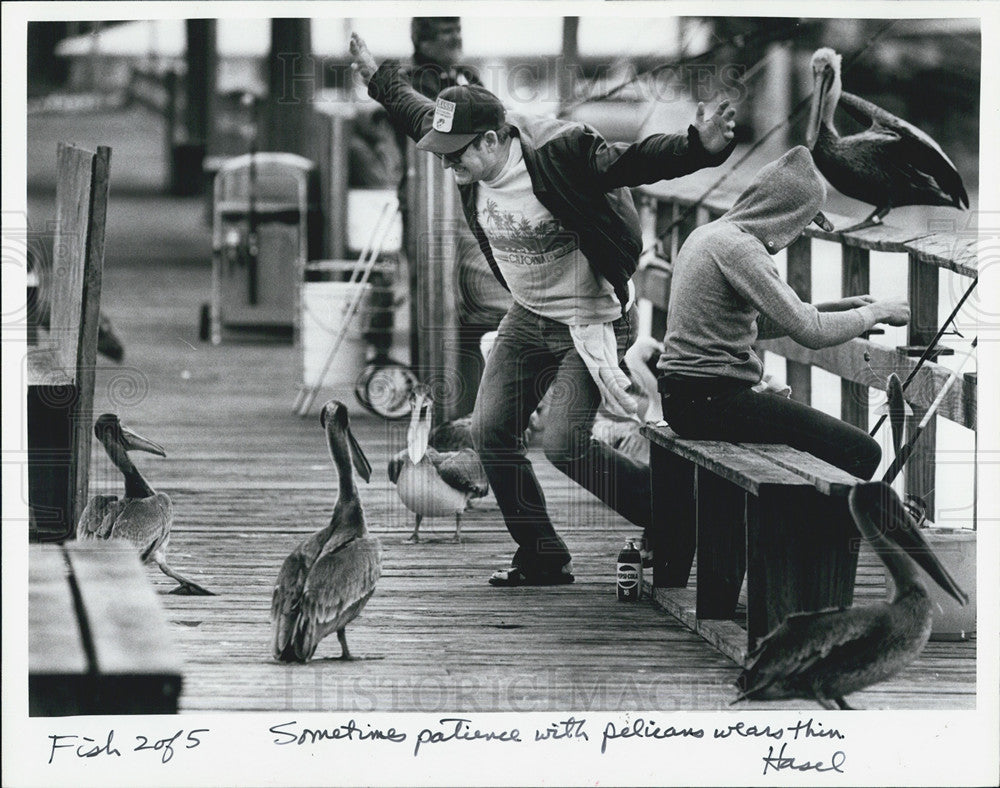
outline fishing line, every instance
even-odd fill
[[[703,52],[690,58],[660,64],[646,71],[635,75],[604,92],[587,96],[560,110],[557,117],[564,118],[583,105],[607,100],[641,79],[654,76],[668,69],[683,69],[700,63],[730,45],[735,45],[737,50],[741,50],[758,39],[786,38],[806,22],[797,21],[776,30],[762,28],[749,34],[744,32],[738,33]]]

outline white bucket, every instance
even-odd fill
[[[362,336],[368,320],[368,301],[371,285],[336,281],[304,282],[301,288],[301,322],[300,343],[303,361],[302,384],[311,387],[320,384],[320,376],[340,332],[344,330],[345,334],[322,382],[325,386],[353,391],[354,383],[365,365],[366,345]],[[360,303],[348,324],[344,324],[346,314],[359,292],[363,292]]]

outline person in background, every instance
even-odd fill
[[[513,303],[501,321],[478,392],[472,418],[472,437],[507,527],[518,546],[509,567],[493,573],[488,582],[495,586],[554,585],[573,582],[571,555],[549,518],[543,493],[520,439],[545,390],[553,391],[543,439],[545,455],[554,466],[640,528],[650,527],[650,469],[591,437],[593,419],[600,403],[619,415],[636,414],[636,403],[626,391],[630,381],[619,366],[626,348],[632,344],[636,313],[632,283],[642,245],[638,215],[628,187],[681,176],[723,162],[733,150],[734,109],[725,100],[709,115],[701,103],[686,133],[651,135],[633,144],[607,142],[592,128],[581,123],[508,112],[498,97],[477,85],[447,87],[433,102],[412,89],[394,61],[378,66],[362,39],[353,33],[351,47],[355,70],[368,85],[368,91],[417,144],[417,148],[440,155],[445,169],[452,169],[466,219],[497,281],[511,292]]]
[[[877,301],[867,294],[816,305],[803,303],[779,274],[772,256],[795,240],[812,221],[832,231],[820,210],[826,198],[826,188],[807,149],[799,145],[762,169],[723,217],[695,229],[684,243],[674,264],[664,349],[658,364],[663,410],[671,429],[684,438],[786,444],[814,455],[858,477],[869,480],[880,462],[881,447],[864,431],[820,411],[761,388],[763,364],[751,347],[756,340],[786,336],[811,349],[840,345],[882,323],[900,327],[909,321],[909,309],[906,301]]]

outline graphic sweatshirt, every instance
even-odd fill
[[[730,210],[717,220],[694,229],[675,260],[668,309],[665,349],[657,365],[662,379],[734,378],[757,384],[763,376],[763,363],[751,348],[756,339],[788,336],[808,348],[816,349],[843,343],[874,326],[878,314],[871,305],[839,312],[819,312],[814,305],[803,303],[780,275],[771,256],[794,241],[816,216],[826,198],[825,186],[807,149],[799,145],[761,169]]]

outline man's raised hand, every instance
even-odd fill
[[[361,76],[366,85],[377,69],[377,64],[363,39],[356,33],[352,31],[350,43],[350,53],[352,57],[352,69]]]
[[[698,103],[695,120],[693,124],[699,135],[703,147],[711,154],[717,153],[724,149],[733,138],[735,123],[735,108],[730,105],[730,100],[724,99],[717,107],[715,111],[710,117],[706,118],[705,107],[703,101]]]

